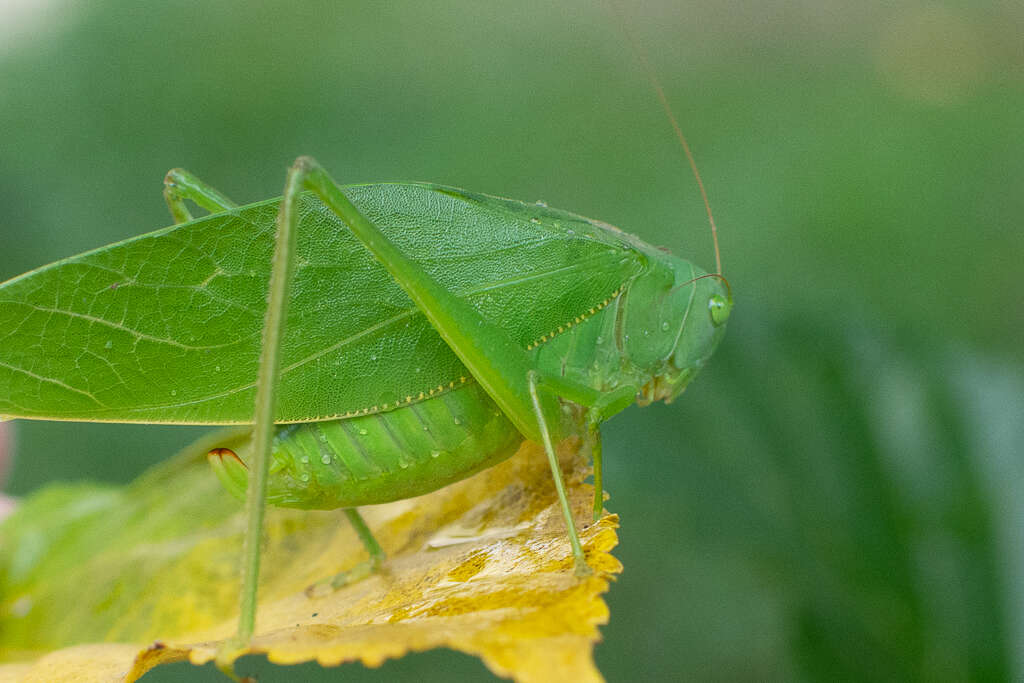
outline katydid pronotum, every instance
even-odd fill
[[[221,653],[225,670],[252,636],[255,622],[260,535],[265,504],[344,511],[370,554],[367,562],[323,582],[321,589],[336,588],[377,570],[385,557],[356,507],[417,496],[468,476],[511,456],[525,438],[542,443],[548,456],[578,575],[589,573],[553,450],[556,440],[578,433],[593,453],[596,519],[603,507],[599,424],[629,405],[676,398],[706,362],[723,335],[733,301],[720,267],[712,274],[606,224],[550,208],[425,183],[338,186],[314,161],[303,156],[290,169],[283,197],[241,207],[184,171],[169,172],[164,193],[177,225],[47,266],[0,285],[6,317],[48,320],[30,341],[8,343],[0,353],[0,417],[193,424],[256,424],[250,444],[211,450],[210,462],[229,491],[247,498],[248,522],[239,634]],[[207,208],[211,215],[193,220],[185,201]],[[63,346],[71,334],[83,351],[71,357]],[[175,390],[179,376],[201,377]]]

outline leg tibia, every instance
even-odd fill
[[[579,538],[563,480],[558,460],[553,447],[547,423],[539,400],[537,374],[532,371],[528,374],[528,384],[531,397],[533,402],[535,415],[541,432],[543,445],[549,461],[554,482],[565,521],[574,559],[576,575],[581,577],[593,574],[593,570],[586,564],[585,556]]]
[[[592,418],[587,421],[587,440],[593,460],[593,476],[594,488],[593,521],[599,520],[603,511],[604,501],[602,464],[602,444],[600,428],[600,422]]]

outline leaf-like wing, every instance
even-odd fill
[[[168,228],[55,263],[0,285],[0,416],[94,421],[226,424],[251,422],[277,200],[271,200]],[[443,285],[462,296],[524,346],[605,300],[638,270],[640,258],[626,235],[566,212],[427,185],[387,184],[346,187],[348,195],[407,255],[416,260]],[[296,267],[284,346],[278,422],[308,421],[387,404],[457,381],[468,372],[384,269],[320,202],[307,195],[303,200]]]

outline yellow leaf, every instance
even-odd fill
[[[363,547],[340,513],[271,509],[268,515],[256,636],[246,653],[265,653],[273,663],[288,664],[315,660],[328,667],[356,659],[371,667],[408,652],[444,647],[479,656],[494,673],[523,681],[601,681],[591,653],[609,613],[601,597],[622,565],[609,553],[616,544],[617,517],[607,514],[598,523],[583,522],[581,535],[594,577],[575,578],[572,558],[546,458],[539,449],[528,443],[514,458],[466,480],[419,498],[361,510],[389,557],[382,573],[322,597],[306,597],[307,586],[367,559]],[[132,681],[159,664],[187,659],[199,665],[212,659],[219,643],[234,633],[238,598],[237,561],[244,521],[237,503],[229,514],[213,476],[194,458],[183,458],[128,487],[123,499],[103,506],[96,523],[111,524],[111,515],[126,513],[106,533],[119,540],[101,549],[98,532],[73,541],[90,550],[75,570],[57,571],[42,561],[33,571],[39,578],[6,587],[0,609],[0,644],[9,660],[39,649],[40,633],[51,639],[57,617],[81,625],[67,610],[51,616],[47,611],[67,601],[70,581],[93,622],[64,635],[59,648],[33,661],[0,666],[0,680]],[[577,520],[588,520],[593,487],[582,483],[587,471],[577,443],[566,443],[560,454]],[[189,517],[172,530],[157,520],[185,515],[182,498],[189,502]],[[157,494],[166,509],[143,509],[136,497],[150,503]],[[131,532],[133,513],[141,530]],[[16,622],[32,618],[32,628]]]

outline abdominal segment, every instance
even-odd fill
[[[438,396],[391,411],[354,418],[281,426],[275,439],[267,499],[273,505],[311,509],[330,509],[388,502],[421,495],[457,481],[510,457],[524,439],[477,383],[473,382]]]

